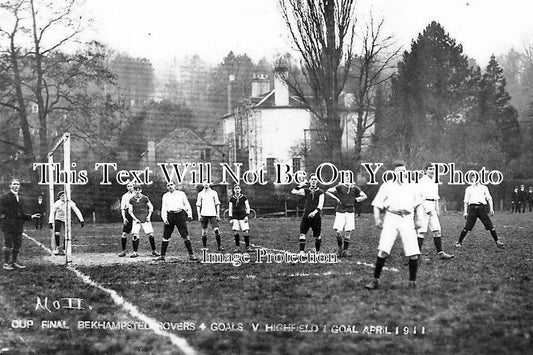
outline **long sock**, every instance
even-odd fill
[[[207,235],[203,236],[202,237],[202,244],[204,248],[207,248]]]
[[[189,255],[193,255],[192,244],[190,240],[184,240],[184,243]]]
[[[443,250],[442,247],[442,241],[441,237],[434,237],[434,244],[436,248],[437,252],[438,253],[439,253]]]
[[[219,247],[221,246],[221,238],[220,233],[215,233],[215,237],[218,248]]]
[[[320,239],[315,239],[315,248],[318,253],[320,251],[321,243],[322,240]]]
[[[245,246],[248,248],[250,244],[250,238],[248,234],[245,234],[244,237],[245,242]]]
[[[458,242],[459,242],[461,245],[468,232],[464,229],[463,229],[460,234]]]
[[[122,239],[121,237],[121,246],[123,251],[127,250],[126,249],[127,243],[127,238],[123,237]]]
[[[378,255],[376,262],[374,272],[374,277],[375,279],[379,279],[383,268],[385,263],[385,258],[380,258]]]
[[[169,241],[162,240],[164,241],[162,241],[161,250],[161,255],[164,256],[165,256],[169,243]]]
[[[304,251],[305,250],[305,246],[306,242],[305,239],[300,239],[299,242],[299,249],[300,251]]]
[[[343,249],[346,250],[348,250],[350,242],[350,239],[346,239],[345,237],[344,241],[344,245]]]
[[[423,244],[424,240],[424,238],[419,237],[417,238],[418,242],[419,249],[421,252]]]
[[[136,252],[137,252],[139,244],[139,239],[135,239],[137,240],[132,240],[133,251]]]
[[[417,272],[418,264],[418,259],[412,260],[414,259],[409,259],[409,281],[416,281]]]
[[[235,233],[234,236],[235,242],[235,244],[238,248],[240,245],[240,237],[239,233]]]
[[[154,252],[156,248],[155,245],[155,240],[153,236],[149,236],[149,240],[152,252],[153,250]]]
[[[338,248],[341,249],[343,245],[343,241],[341,236],[339,235],[337,235],[337,240]]]
[[[12,263],[16,263],[19,251],[17,250],[13,250],[12,253]]]
[[[496,232],[495,229],[493,229],[489,231],[491,235],[495,241],[498,241],[498,237]]]
[[[56,247],[59,247],[60,243],[60,235],[59,233],[55,233],[55,235],[54,235]]]
[[[7,265],[10,261],[11,251],[9,250],[4,250],[4,260]]]

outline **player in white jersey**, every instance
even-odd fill
[[[423,203],[424,211],[420,216],[420,221],[421,227],[417,229],[418,239],[418,244],[421,251],[424,240],[429,228],[433,235],[434,244],[440,259],[447,260],[453,258],[454,256],[444,252],[442,247],[441,228],[439,220],[440,209],[439,206],[439,185],[434,180],[435,175],[434,164],[428,164],[425,168],[425,175],[421,177],[418,184]]]
[[[399,234],[402,241],[405,256],[409,258],[409,285],[416,288],[416,278],[418,266],[418,259],[420,252],[417,241],[415,226],[419,226],[419,215],[423,212],[421,196],[418,192],[415,184],[405,182],[405,174],[406,168],[404,163],[400,161],[396,161],[393,165],[397,177],[396,181],[386,182],[381,185],[377,194],[373,201],[375,224],[381,231],[377,258],[374,271],[374,280],[365,286],[368,290],[378,289],[378,282],[387,257],[389,256],[394,243]],[[404,182],[400,181],[400,174]]]
[[[499,240],[489,215],[494,215],[493,201],[487,186],[481,185],[477,180],[475,183],[465,189],[464,206],[464,212],[463,216],[467,220],[464,227],[460,234],[456,247],[460,248],[467,233],[472,230],[478,217],[483,224],[486,230],[488,230],[493,238],[498,248],[504,248],[504,243]]]
[[[197,208],[198,218],[201,224],[202,232],[202,244],[204,248],[207,248],[207,232],[208,224],[210,224],[214,232],[217,245],[217,250],[220,251],[224,250],[221,243],[221,237],[219,228],[220,214],[220,203],[217,192],[211,188],[211,183],[203,183],[203,189],[198,193],[196,206]]]
[[[122,257],[126,256],[127,234],[131,233],[132,228],[133,224],[133,220],[129,212],[129,202],[134,195],[133,191],[134,183],[130,181],[126,184],[127,192],[122,195],[120,206],[123,223],[122,233],[121,240],[121,253],[117,256]]]
[[[60,237],[61,229],[65,227],[67,210],[67,204],[66,195],[64,191],[60,191],[58,194],[59,199],[55,201],[51,209],[49,217],[49,227],[54,230],[55,244],[55,248],[53,252],[56,255],[65,255],[63,249],[64,248],[60,248]],[[73,200],[68,201],[68,206],[70,207],[71,211],[75,213],[80,223],[81,227],[84,227],[84,220],[83,216],[81,212],[76,205]]]

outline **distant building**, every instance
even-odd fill
[[[191,183],[191,174],[194,170],[199,178],[199,164],[211,163],[211,172],[212,182],[216,183],[220,182],[221,172],[221,168],[220,164],[226,161],[226,157],[224,153],[215,146],[206,141],[190,130],[185,128],[178,128],[166,135],[161,141],[157,142],[150,141],[147,145],[147,149],[141,156],[139,164],[140,169],[149,168],[153,171],[152,176],[156,179],[164,179],[164,173],[158,164],[162,163],[166,163],[170,172],[172,163],[181,163],[181,168],[185,169],[184,164],[189,163],[190,167],[183,185],[180,187],[188,193],[195,193],[196,184]],[[195,164],[194,168],[191,164]]]
[[[228,108],[229,113],[222,117],[223,125],[223,134],[225,150],[230,164],[237,162],[242,163],[244,168],[249,169],[272,168],[275,163],[289,164],[293,170],[305,170],[305,160],[299,147],[309,144],[313,134],[313,115],[296,96],[290,95],[288,86],[284,79],[288,74],[288,68],[276,68],[274,72],[274,89],[271,89],[271,82],[267,74],[254,74],[252,81],[252,94],[250,98],[234,109]],[[342,113],[343,132],[342,141],[342,148],[344,153],[348,153],[354,149],[354,143],[356,128],[356,113],[349,108],[353,106],[353,96],[343,94],[344,106]],[[368,144],[371,130],[365,136],[364,143]],[[231,92],[231,82],[227,91]],[[373,120],[373,115],[368,116]]]

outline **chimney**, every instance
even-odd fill
[[[153,141],[148,141],[147,146],[147,165],[150,167],[155,166],[156,157],[155,156],[155,142]]]
[[[288,68],[284,66],[277,66],[274,71],[274,86],[275,106],[289,106],[289,93],[288,86],[286,82],[288,78]]]
[[[235,81],[235,75],[231,74],[229,77],[227,87],[227,113],[230,114],[232,113],[232,88]]]
[[[254,98],[258,97],[270,91],[270,82],[267,74],[261,73],[253,73],[252,76],[252,88],[251,97]]]

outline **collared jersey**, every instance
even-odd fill
[[[427,200],[425,199],[434,200],[439,200],[439,191],[438,193],[439,185],[433,181],[435,180],[433,178],[432,180],[429,176],[425,175],[420,178],[418,186],[419,187],[419,191],[422,197],[422,199]]]
[[[401,184],[394,182],[385,182],[380,187],[371,205],[380,209],[385,209],[393,211],[403,211],[414,212],[415,208],[422,203],[422,198],[415,184],[405,183]]]
[[[233,195],[230,199],[229,203],[232,203],[232,217],[235,219],[244,219],[246,216],[246,204],[247,198],[246,196],[241,194],[240,196]]]
[[[145,195],[141,194],[139,198],[135,196],[130,199],[129,203],[133,208],[133,215],[143,223],[145,222],[147,217],[150,210],[149,204],[151,203],[149,198]]]
[[[360,196],[361,191],[359,187],[355,185],[347,186],[343,184],[340,184],[334,187],[336,191],[334,194],[340,201],[336,207],[336,212],[342,213],[349,212],[353,212],[355,211],[354,207],[355,199]]]
[[[211,189],[207,190],[203,190],[199,192],[196,205],[200,208],[200,216],[211,217],[217,216],[216,206],[220,205],[220,203],[217,192]]]
[[[487,204],[488,200],[492,200],[490,193],[487,186],[479,184],[475,184],[467,187],[465,191],[464,203],[471,204]]]
[[[312,212],[316,209],[318,208],[322,209],[324,207],[319,205],[320,200],[320,196],[324,194],[323,190],[317,187],[316,189],[311,189],[307,186],[304,190],[305,201],[304,210],[304,217],[306,217]]]
[[[189,218],[192,218],[192,210],[189,202],[186,195],[183,191],[175,190],[172,192],[167,192],[163,195],[162,199],[162,203],[161,216],[163,220],[167,220],[168,212],[172,211],[177,212],[175,211],[185,210]]]
[[[55,220],[59,220],[66,223],[66,211],[67,205],[66,201],[59,200],[55,201],[52,207],[49,217],[49,223],[54,223]],[[73,201],[69,201],[68,205],[70,206],[71,211],[75,213],[78,218],[80,222],[84,220],[81,212]]]

